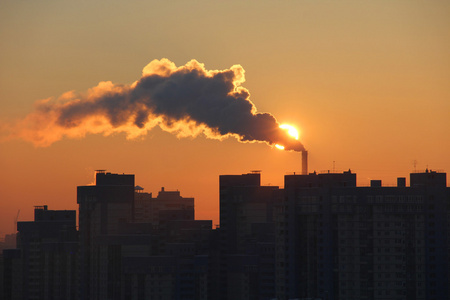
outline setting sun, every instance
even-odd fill
[[[287,130],[288,134],[293,137],[297,140],[299,139],[299,134],[298,130],[294,127],[288,124],[283,124],[279,126],[281,128]]]
[[[283,124],[279,126],[282,129],[286,130],[288,134],[296,140],[300,139],[299,138],[299,133],[297,129],[293,126],[288,124]],[[283,150],[286,148],[284,146],[277,144],[274,146],[278,149]]]

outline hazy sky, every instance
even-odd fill
[[[106,169],[111,172],[136,174],[136,183],[155,195],[163,185],[168,190],[180,190],[182,196],[196,198],[196,218],[218,220],[218,175],[223,174],[239,174],[262,169],[262,183],[282,186],[285,173],[302,170],[300,153],[277,150],[265,144],[239,143],[234,137],[223,140],[208,139],[203,135],[193,138],[180,138],[157,127],[133,140],[127,140],[125,133],[87,135],[83,138],[64,138],[46,147],[39,147],[20,139],[6,139],[9,133],[3,129],[23,120],[35,109],[36,101],[60,96],[68,91],[85,92],[102,81],[128,85],[139,79],[145,66],[154,59],[166,58],[181,67],[193,58],[204,64],[205,70],[226,70],[239,63],[245,71],[245,87],[258,111],[271,113],[280,122],[297,126],[301,132],[300,139],[309,151],[309,171],[352,170],[356,172],[359,185],[367,185],[371,179],[382,179],[384,185],[394,185],[397,177],[408,177],[410,172],[427,168],[450,172],[450,3],[443,1],[91,1],[7,1],[0,1],[0,176],[0,234],[11,232],[15,215],[21,210],[19,220],[32,220],[33,206],[48,204],[50,209],[76,209],[76,186],[92,183],[95,169]]]

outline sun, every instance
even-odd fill
[[[293,126],[288,124],[283,124],[279,126],[282,130],[283,129],[287,130],[288,134],[293,137],[297,140],[299,139],[299,133],[297,129]]]
[[[296,140],[300,139],[299,138],[299,132],[294,126],[287,124],[281,124],[279,127],[282,129],[286,130],[288,134],[294,138]],[[283,150],[286,148],[284,146],[277,144],[274,146],[278,149]]]

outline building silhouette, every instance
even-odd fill
[[[0,270],[3,272],[0,272],[0,294],[2,297],[2,299],[9,300],[20,300],[24,299],[23,294],[23,283],[22,276],[23,272],[21,255],[21,251],[18,249],[4,249],[0,258]]]
[[[134,175],[127,175],[111,174],[99,170],[96,175],[96,184],[89,186],[78,186],[77,191],[77,202],[79,206],[80,284],[80,299],[117,299],[120,295],[120,278],[121,264],[120,257],[116,246],[108,244],[108,236],[118,234],[123,226],[133,218],[134,192]]]
[[[194,198],[182,198],[179,192],[161,190],[156,198],[134,185],[134,175],[114,174],[101,171],[96,173],[96,184],[92,186],[84,186],[78,187],[80,246],[81,277],[80,299],[207,299],[207,276],[208,269],[204,267],[205,256],[208,252],[212,221],[194,220]]]
[[[275,283],[274,279],[275,273],[275,237],[274,208],[277,202],[280,189],[276,186],[261,186],[261,174],[257,171],[249,174],[237,175],[220,175],[220,225],[219,234],[220,260],[219,279],[220,292],[216,294],[216,299],[271,299],[275,294]]]
[[[399,178],[397,187],[381,187],[381,181],[373,181],[370,187],[356,187],[356,175],[349,171],[341,174],[325,174],[291,175],[285,177],[285,196],[280,208],[277,224],[277,299],[298,298],[349,299],[449,299],[449,236],[450,190],[446,186],[446,174],[427,170],[423,173],[413,173],[410,177],[410,187],[406,187],[404,178]]]
[[[34,213],[34,221],[17,223],[17,249],[8,249],[3,251],[4,260],[4,299],[77,299],[76,294],[78,281],[77,272],[78,234],[76,228],[76,211],[64,210],[50,210],[45,206],[35,206]]]
[[[161,189],[156,197],[135,184],[134,175],[97,172],[95,185],[77,187],[77,201],[79,208],[79,231],[75,228],[75,211],[53,211],[44,206],[35,206],[35,220],[31,222],[18,222],[17,249],[3,249],[0,261],[0,295],[5,299],[257,299],[385,300],[433,300],[450,299],[450,191],[445,173],[430,171],[410,174],[408,187],[405,178],[398,178],[396,186],[383,186],[381,180],[373,180],[369,187],[357,187],[356,174],[349,171],[341,173],[315,173],[285,176],[284,188],[261,185],[261,174],[257,171],[240,175],[221,175],[219,179],[220,203],[220,227],[213,230],[211,220],[195,220],[194,199],[182,197],[180,192]]]
[[[134,199],[135,203],[134,212],[134,222],[139,223],[151,223],[155,225],[163,224],[171,220],[194,220],[195,211],[194,210],[194,198],[186,198],[181,196],[179,191],[166,191],[163,186],[155,199],[153,198],[151,193],[144,193],[142,187],[137,186],[135,189],[135,194]]]

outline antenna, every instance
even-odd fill
[[[416,167],[418,162],[415,158],[413,161],[414,171],[415,174],[417,172]]]
[[[335,173],[335,161],[333,161],[333,173]]]

